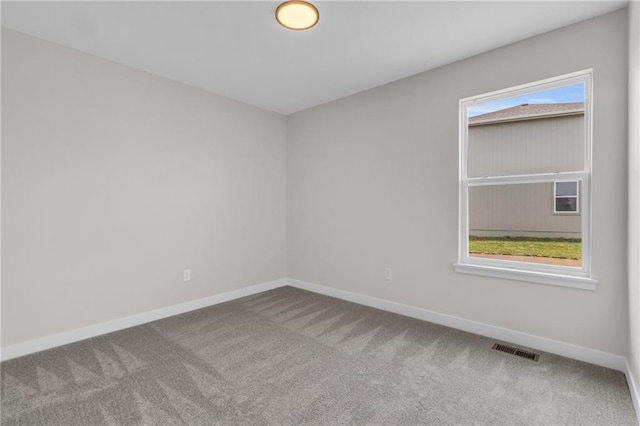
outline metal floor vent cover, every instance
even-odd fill
[[[520,349],[508,345],[497,343],[493,343],[492,349],[512,355],[531,360],[535,362],[539,361],[540,354],[535,353],[533,352]]]

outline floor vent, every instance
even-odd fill
[[[494,343],[492,349],[512,355],[531,360],[538,363],[540,355],[536,353],[520,349],[510,346],[504,344]]]

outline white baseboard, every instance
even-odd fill
[[[0,355],[0,359],[6,360],[52,348],[135,326],[157,320],[237,299],[287,285],[287,278],[263,283],[244,288],[223,293],[191,301],[165,307],[142,313],[60,333],[55,334],[32,340],[3,347]]]
[[[4,347],[0,350],[0,357],[3,361],[135,326],[259,293],[288,285],[298,288],[418,319],[481,335],[503,341],[614,369],[625,373],[635,410],[640,424],[640,397],[639,378],[634,377],[626,358],[621,356],[512,330],[382,299],[294,279],[283,278],[248,287],[125,317]]]
[[[415,307],[338,289],[293,279],[288,279],[288,285],[298,288],[345,300],[383,310],[418,319],[473,333],[506,342],[602,366],[627,373],[627,361],[625,357],[584,347],[500,327]]]
[[[633,403],[638,421],[638,424],[640,424],[640,389],[638,386],[640,383],[634,375],[632,370],[628,362],[627,362],[625,374],[628,385]]]
[[[0,357],[3,361],[127,328],[225,302],[287,285],[391,312],[512,343],[523,346],[614,369],[625,373],[630,386],[634,386],[631,392],[637,408],[638,400],[638,389],[629,369],[626,358],[613,354],[532,335],[504,328],[386,300],[294,279],[284,278],[277,280],[211,296],[113,320],[12,345],[2,348]]]

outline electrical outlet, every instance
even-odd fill
[[[391,280],[392,276],[392,269],[388,267],[385,268],[385,272],[384,274],[385,280]]]
[[[189,269],[184,269],[183,272],[183,281],[190,281],[191,279],[191,270]]]

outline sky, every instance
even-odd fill
[[[472,106],[468,108],[468,117],[472,117],[481,114],[492,112],[527,103],[532,104],[566,103],[577,102],[584,102],[584,83],[577,83],[575,84],[538,92],[536,92],[520,96]]]

